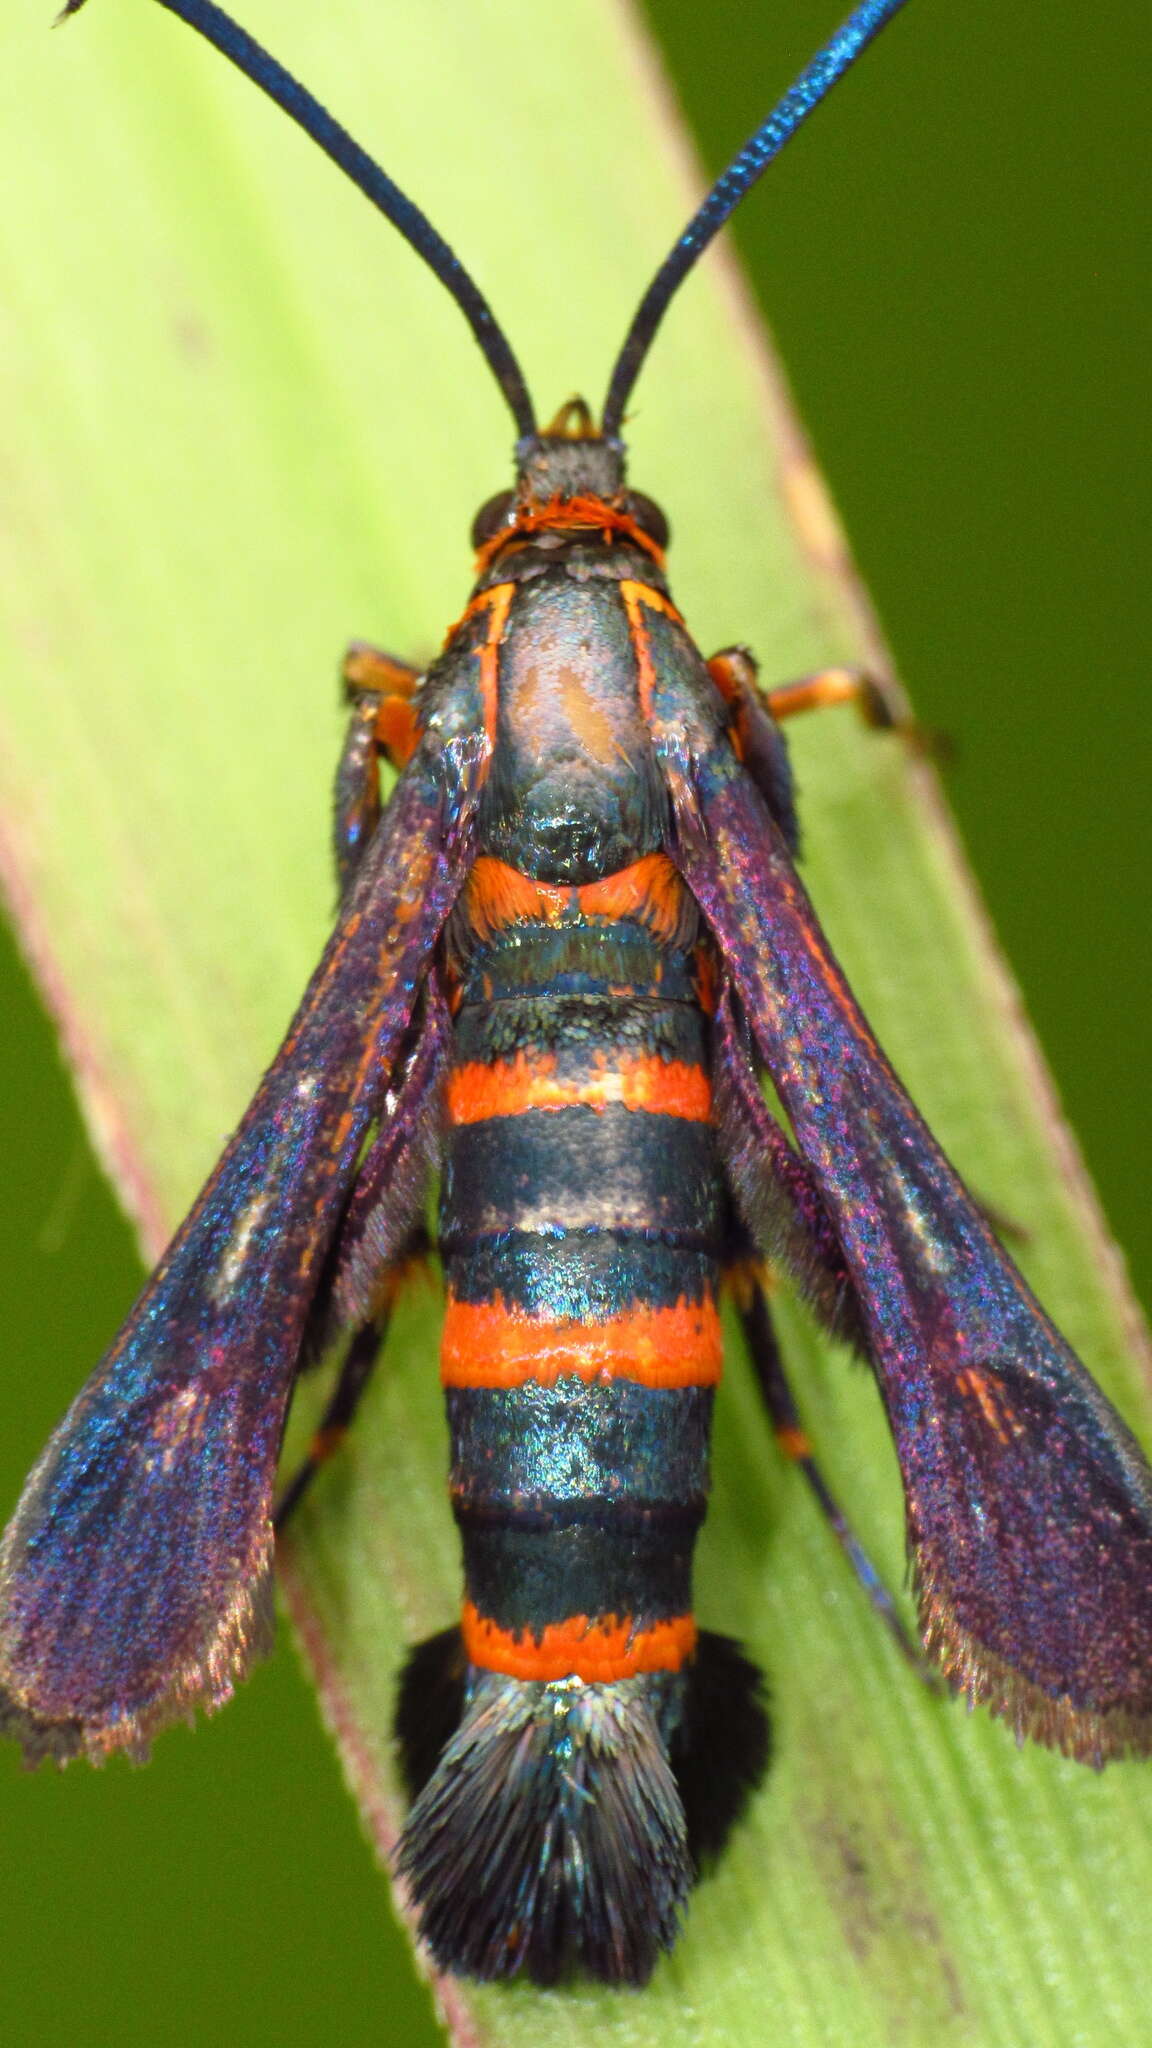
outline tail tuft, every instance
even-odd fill
[[[410,1802],[415,1802],[432,1777],[449,1742],[460,1727],[465,1712],[468,1662],[460,1627],[454,1626],[442,1631],[411,1649],[400,1680],[394,1726],[400,1765]]]
[[[694,1659],[686,1670],[683,1709],[668,1748],[686,1817],[689,1845],[694,1865],[709,1864],[718,1855],[770,1763],[771,1741],[763,1676],[734,1640],[710,1631],[701,1630]]]
[[[463,1719],[414,1802],[400,1846],[398,1866],[420,1914],[420,1933],[441,1968],[486,1980],[522,1974],[543,1985],[579,1970],[610,1983],[640,1985],[647,1981],[661,1953],[674,1944],[694,1875],[682,1802],[668,1758],[664,1733],[678,1718],[682,1680],[670,1674],[652,1674],[612,1683],[522,1681],[474,1670]],[[427,1747],[404,1740],[408,1769],[416,1779]],[[411,1666],[406,1712],[414,1729],[416,1671]],[[436,1669],[448,1670],[447,1637],[437,1639]]]

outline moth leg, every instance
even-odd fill
[[[856,666],[833,665],[769,690],[760,681],[757,661],[747,647],[735,646],[718,652],[707,664],[715,682],[729,702],[735,693],[752,692],[777,722],[810,711],[852,702],[868,725],[880,729],[908,730],[912,726],[902,694],[892,682]]]
[[[762,693],[764,702],[778,721],[809,711],[852,703],[867,726],[881,730],[898,730],[909,734],[915,729],[893,688],[866,670],[843,666],[832,666]]]
[[[755,1267],[744,1266],[738,1270],[734,1291],[741,1325],[758,1384],[778,1444],[788,1459],[798,1466],[870,1602],[904,1657],[925,1677],[930,1679],[919,1645],[906,1629],[892,1598],[823,1477],[802,1423],[787,1379],[763,1284]]]
[[[740,646],[720,651],[707,664],[715,682],[729,704],[736,698],[751,698],[776,724],[809,711],[851,703],[869,729],[897,732],[915,752],[937,759],[947,759],[951,751],[947,736],[921,726],[910,713],[902,690],[893,680],[861,667],[835,664],[769,690],[760,681],[756,660],[747,648]]]
[[[277,1502],[273,1515],[273,1527],[279,1537],[318,1473],[340,1448],[352,1423],[363,1394],[384,1346],[391,1312],[386,1308],[374,1320],[354,1332],[348,1347],[333,1392],[305,1456]]]
[[[810,710],[822,709],[851,702],[866,725],[873,730],[897,733],[913,753],[946,766],[954,757],[954,743],[948,733],[922,725],[910,712],[903,691],[891,680],[862,668],[834,665],[771,690],[761,691],[762,700],[777,722]]]
[[[384,1343],[398,1287],[425,1261],[431,1249],[423,1215],[426,1192],[438,1160],[441,1092],[451,1025],[434,967],[429,971],[413,1041],[397,1075],[387,1117],[364,1156],[330,1256],[325,1282],[313,1308],[302,1351],[303,1365],[324,1355],[344,1330],[352,1332],[332,1394],[303,1463],[281,1497],[273,1521],[280,1531],[321,1467],[342,1444]]]
[[[345,655],[341,672],[344,696],[353,708],[336,773],[334,793],[334,852],[341,896],[346,891],[380,816],[379,768],[382,759],[399,771],[411,757],[418,737],[415,698],[422,676],[415,667],[362,642],[352,642]]]

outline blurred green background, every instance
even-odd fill
[[[1148,291],[1152,184],[1146,131],[1152,21],[1145,3],[1011,8],[996,0],[917,0],[744,210],[738,238],[920,718],[956,741],[948,787],[986,896],[1141,1294],[1152,1294],[1152,1240],[1147,1193],[1149,974],[1149,724],[1143,670],[1149,644]],[[168,1737],[149,1770],[24,1777],[13,1755],[2,1755],[0,2037],[130,2045],[209,2040],[415,2044],[439,2038],[287,1644],[211,1729]],[[130,1299],[139,1274],[131,1240],[89,1156],[49,1034],[7,939],[0,943],[1,1254],[9,1359],[70,1389]],[[648,12],[708,165],[717,169],[836,20],[828,1],[649,0]],[[0,1446],[4,1503],[14,1497],[30,1447],[11,1423]],[[540,290],[570,288],[561,249],[541,249]],[[20,1404],[8,1371],[5,1418]],[[637,253],[639,285],[655,251]]]

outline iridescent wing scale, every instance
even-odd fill
[[[908,1537],[926,1645],[953,1685],[1010,1719],[1019,1737],[1031,1736],[1091,1762],[1152,1749],[1152,1474],[1131,1435],[1039,1305],[903,1090],[846,985],[768,805],[732,749],[720,700],[677,620],[653,609],[646,620],[651,729],[671,802],[670,851],[702,908],[756,1054],[773,1082],[833,1229],[857,1298],[865,1341],[887,1409],[906,1491]],[[772,1146],[763,1143],[764,1172],[771,1171]]]
[[[272,1493],[286,1407],[325,1260],[370,1127],[378,1120],[434,945],[468,865],[474,795],[486,757],[482,718],[466,737],[427,736],[394,790],[283,1047],[190,1215],[173,1240],[111,1350],[86,1384],[30,1476],[0,1553],[0,1723],[23,1742],[28,1759],[86,1753],[95,1761],[119,1747],[140,1756],[155,1731],[171,1719],[223,1704],[268,1636]]]

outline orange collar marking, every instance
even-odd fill
[[[639,525],[635,518],[607,501],[592,497],[556,498],[543,504],[520,507],[513,523],[496,534],[476,552],[476,574],[481,575],[496,557],[508,547],[526,544],[536,535],[545,531],[587,530],[600,532],[606,543],[616,534],[643,549],[662,570],[666,553]]]

